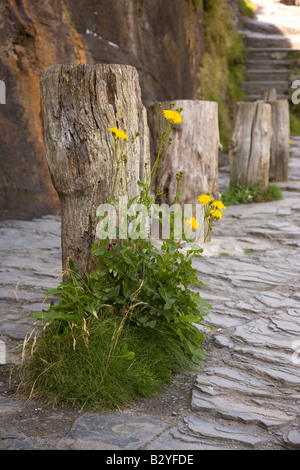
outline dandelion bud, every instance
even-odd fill
[[[177,173],[176,174],[176,179],[178,182],[182,179],[183,175],[183,172],[181,171]]]

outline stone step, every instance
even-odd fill
[[[283,34],[287,36],[299,35],[299,26],[291,23],[291,21],[286,21],[284,26],[279,27],[269,22],[259,20],[256,18],[249,18],[243,15],[240,20],[240,26],[241,30],[250,31],[255,33],[272,34],[276,35]]]
[[[263,99],[261,94],[248,94],[247,97],[247,101],[255,101]],[[277,95],[277,99],[279,100],[284,99],[288,99],[288,95],[280,94],[282,95]]]
[[[266,81],[260,80],[262,81],[247,81],[243,83],[242,88],[244,92],[248,95],[254,95],[258,94],[260,95],[266,90],[271,88],[275,88],[277,92],[278,95],[288,95],[290,87],[290,82],[288,81]]]
[[[214,421],[203,418],[201,415],[193,414],[185,418],[184,421],[178,428],[171,431],[173,436],[181,441],[190,442],[208,442],[212,445],[222,445],[227,446],[231,444],[234,445],[241,445],[245,448],[251,448],[256,449],[263,445],[268,440],[260,433],[251,433],[247,426],[235,426],[231,422],[229,426],[220,422],[220,420]]]
[[[289,424],[294,421],[294,417],[279,409],[279,405],[275,403],[275,409],[270,408],[270,406],[261,406],[250,400],[242,400],[240,396],[234,396],[232,392],[229,396],[217,393],[213,396],[208,396],[194,389],[192,393],[192,407],[195,413],[199,412],[218,417],[247,424],[256,424],[268,430],[281,428]]]
[[[245,63],[246,69],[249,70],[253,69],[256,70],[285,70],[289,69],[291,71],[292,69],[297,67],[298,63],[296,59],[279,59],[261,60],[260,61],[258,57],[257,59],[247,59]]]
[[[274,70],[270,69],[257,69],[247,68],[245,72],[245,73],[247,80],[252,81],[271,81],[275,79],[281,81],[289,81],[289,80],[291,76],[291,70],[289,69]]]
[[[245,43],[246,47],[261,47],[263,43],[264,47],[275,47],[296,49],[300,49],[300,34],[296,35],[288,36],[284,36],[280,34],[270,34],[255,32],[244,30],[240,30],[239,33],[243,39]]]
[[[255,59],[264,60],[265,58],[268,60],[274,59],[277,60],[287,59],[289,60],[294,59],[298,59],[300,55],[300,51],[292,49],[288,47],[258,47],[254,48],[250,48],[247,55],[248,59]]]

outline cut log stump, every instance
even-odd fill
[[[271,101],[276,101],[277,99],[277,92],[276,88],[268,88],[270,89],[266,89],[262,94],[262,97],[263,101],[267,102],[267,103]]]
[[[271,105],[273,135],[271,145],[270,165],[269,176],[269,181],[287,181],[288,179],[289,144],[290,136],[290,119],[289,104],[288,100],[276,100],[276,91],[275,89],[275,96],[272,91],[266,92],[263,96],[264,101]]]
[[[220,143],[218,121],[218,103],[196,100],[178,100],[174,101],[161,102],[163,109],[169,109],[170,102],[175,104],[174,109],[182,109],[183,122],[174,126],[172,137],[172,143],[157,171],[156,178],[156,188],[160,188],[163,192],[157,199],[159,203],[173,204],[176,190],[176,173],[183,171],[183,177],[179,185],[179,190],[182,194],[179,203],[184,204],[194,204],[202,193],[210,193],[214,199],[219,199],[218,168],[218,159]],[[155,152],[157,152],[156,142],[158,138],[156,112],[158,103],[154,103],[148,109],[149,126],[153,140]],[[160,120],[162,127],[164,117]]]
[[[268,187],[269,175],[272,132],[272,122],[271,105],[261,101],[255,102],[240,102],[236,104],[234,124],[233,132],[229,150],[230,176],[231,181],[236,181],[237,184],[244,185],[249,182],[254,185],[261,184],[264,190]]]
[[[269,178],[270,181],[288,181],[288,175],[289,146],[290,132],[290,121],[289,104],[288,100],[277,100],[277,94],[276,89],[272,88],[265,91],[262,96],[263,100],[271,105],[272,111],[272,122],[273,134],[271,148]]]
[[[178,190],[182,194],[178,202],[183,208],[187,215],[196,217],[201,226],[203,214],[198,202],[199,195],[210,193],[214,200],[219,200],[218,163],[218,158],[220,146],[218,115],[218,104],[214,102],[195,100],[162,101],[162,109],[169,109],[170,103],[174,104],[174,109],[182,109],[183,122],[175,125],[172,135],[172,144],[169,148],[156,173],[155,190],[162,192],[156,199],[158,204],[173,205],[177,185],[176,174],[183,171],[183,176],[179,184]],[[154,154],[157,153],[158,132],[157,125],[157,102],[148,107],[148,119],[154,146]],[[165,121],[161,117],[160,123],[161,129]],[[205,240],[209,241],[210,237]]]
[[[270,176],[270,181],[287,181],[288,179],[289,146],[290,134],[290,125],[289,104],[288,100],[269,101],[272,108],[272,115],[273,137],[271,147]]]
[[[129,152],[127,168],[130,198],[138,193],[137,180],[145,181],[145,164],[150,165],[150,147],[147,114],[142,102],[138,75],[135,68],[127,65],[81,65],[74,66],[58,65],[45,68],[41,78],[41,96],[47,161],[53,183],[60,199],[62,224],[62,264],[64,271],[68,265],[68,258],[72,258],[81,276],[97,266],[91,254],[91,250],[95,237],[96,226],[99,220],[96,215],[98,205],[108,203],[116,171],[113,136],[109,128],[115,127],[125,130],[130,139],[137,131],[141,134]],[[123,192],[122,184],[118,185],[115,196]]]

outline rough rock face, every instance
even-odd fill
[[[82,0],[75,3],[71,0],[1,0],[0,7],[0,78],[6,85],[6,105],[0,105],[0,155],[1,161],[0,184],[0,219],[13,218],[29,218],[49,213],[58,213],[60,209],[57,194],[53,187],[46,163],[40,101],[40,76],[46,66],[57,64],[75,65],[81,63],[111,63],[132,65],[138,69],[143,101],[146,106],[152,101],[174,99],[196,99],[200,97],[198,70],[203,50],[203,17],[201,8],[195,8],[190,0],[113,0]]]

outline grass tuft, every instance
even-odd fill
[[[299,136],[300,134],[300,113],[295,113],[297,112],[292,109],[292,110],[290,114],[290,135],[293,136]]]
[[[252,185],[250,182],[245,185],[240,185],[235,182],[237,181],[231,181],[230,184],[229,189],[223,190],[222,189],[221,194],[222,200],[225,205],[245,204],[253,202],[265,202],[274,200],[278,200],[282,199],[282,194],[281,190],[278,186],[274,185],[269,185],[266,190],[262,190],[261,185]]]
[[[54,322],[43,331],[35,342],[27,345],[26,359],[19,368],[18,373],[20,380],[19,393],[31,399],[36,399],[55,406],[65,406],[94,411],[107,411],[126,406],[138,398],[153,395],[172,380],[174,374],[177,370],[184,371],[195,370],[195,365],[183,352],[178,340],[167,335],[161,330],[135,326],[112,317],[100,320],[90,318],[86,325],[73,324],[72,329],[66,327],[62,332],[62,325],[58,322]]]

